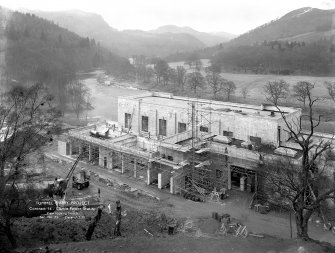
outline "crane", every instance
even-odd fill
[[[66,192],[68,188],[68,184],[71,176],[73,180],[72,186],[77,188],[79,190],[83,188],[88,187],[89,185],[88,177],[86,176],[85,171],[79,173],[79,178],[75,176],[72,177],[73,173],[79,161],[83,155],[81,152],[72,166],[65,179],[58,179],[55,183],[54,188],[55,186],[55,192],[54,190],[54,194],[62,197],[63,195],[65,199]]]

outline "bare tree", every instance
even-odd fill
[[[191,89],[196,95],[197,93],[197,89],[203,87],[205,80],[201,73],[199,72],[192,72],[187,75],[187,81]]]
[[[199,57],[196,53],[192,53],[194,54],[191,54],[185,62],[185,64],[189,66],[189,69],[193,70],[193,72],[199,71],[198,72],[202,69],[202,62],[199,58]]]
[[[162,83],[165,84],[168,79],[168,73],[170,68],[166,61],[165,61],[161,59],[157,59],[155,63],[154,64],[154,73],[156,77],[156,84],[159,85]]]
[[[11,230],[11,220],[12,216],[11,212],[13,203],[19,196],[19,192],[15,190],[15,181],[21,170],[27,155],[41,147],[46,142],[52,140],[51,134],[53,130],[57,125],[60,114],[55,108],[53,101],[53,97],[49,95],[44,87],[40,83],[29,87],[16,87],[4,94],[0,104],[0,129],[2,130],[0,134],[0,221],[0,233],[4,233],[14,248],[17,244]]]
[[[278,80],[280,81],[267,82],[269,83],[265,85],[264,88],[265,95],[267,100],[272,103],[278,105],[279,101],[288,97],[289,93],[289,84],[287,83],[283,80]]]
[[[86,108],[86,123],[88,119],[88,111],[92,109],[93,109],[92,104],[93,99],[92,94],[89,89],[88,89],[85,95],[85,99],[84,97],[85,100],[86,106],[85,110]]]
[[[303,103],[304,108],[305,108],[306,100],[308,95],[314,87],[315,85],[309,82],[305,81],[301,81],[294,85],[293,88],[293,92],[294,92],[293,96],[299,101]]]
[[[335,186],[332,167],[335,166],[333,162],[329,160],[329,153],[333,148],[333,138],[316,137],[315,130],[320,125],[321,115],[316,121],[313,116],[313,108],[314,104],[318,99],[311,96],[310,89],[307,90],[308,113],[296,119],[290,120],[277,104],[274,104],[285,123],[288,132],[292,139],[299,147],[301,151],[301,158],[297,160],[288,157],[273,161],[264,164],[265,177],[271,189],[285,201],[294,212],[297,226],[297,237],[302,239],[309,240],[308,231],[308,223],[309,219],[314,212],[319,209],[321,205],[325,200],[334,198]],[[303,131],[302,126],[302,121],[304,117],[309,123],[309,127],[308,131]]]
[[[205,77],[208,85],[212,90],[214,99],[216,99],[220,91],[221,92],[224,88],[224,84],[228,81],[223,78],[220,75],[219,71],[211,66],[205,69],[206,75]]]
[[[252,89],[248,86],[244,86],[240,91],[241,94],[244,100],[246,100],[249,95],[249,94],[251,90]]]
[[[132,57],[133,61],[133,65],[134,65],[136,81],[139,82],[141,80],[143,80],[144,82],[145,76],[146,66],[147,62],[146,57],[143,55],[133,55]]]
[[[154,71],[151,67],[147,67],[145,68],[144,77],[144,83],[150,83],[151,80],[154,75]]]
[[[175,88],[178,84],[178,77],[177,70],[173,68],[170,68],[168,72],[169,78],[169,80],[173,85]]]
[[[329,95],[334,102],[335,102],[335,82],[333,82],[325,81],[325,85],[327,89]]]
[[[231,96],[235,93],[236,87],[235,83],[233,81],[225,80],[223,84],[223,90],[226,95],[227,100],[230,101]]]
[[[177,66],[176,70],[177,72],[177,81],[178,87],[179,87],[183,90],[184,90],[184,86],[186,82],[187,77],[186,73],[187,75],[186,69],[182,66]]]
[[[76,115],[77,119],[79,119],[80,114],[84,111],[87,106],[86,98],[88,97],[89,90],[82,82],[76,81],[74,81],[68,84],[68,95],[70,99],[72,108]]]

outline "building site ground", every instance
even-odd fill
[[[96,228],[92,238],[93,242],[85,242],[85,233],[90,222],[96,212],[86,213],[86,219],[65,221],[61,219],[17,218],[14,222],[14,230],[19,240],[19,244],[22,252],[29,248],[44,247],[48,244],[50,248],[62,249],[62,252],[205,252],[298,252],[299,247],[303,246],[310,252],[332,252],[329,245],[325,247],[290,239],[289,213],[272,211],[267,214],[261,214],[248,208],[251,196],[233,189],[229,198],[218,202],[213,201],[197,202],[185,199],[178,195],[172,195],[167,191],[157,189],[154,185],[147,186],[144,182],[114,171],[107,171],[99,167],[80,162],[77,166],[91,172],[90,186],[84,190],[69,189],[68,197],[88,195],[98,197],[98,191],[100,187],[100,200],[105,206],[102,217]],[[59,155],[56,150],[56,145],[45,148],[45,166],[46,174],[64,178],[74,161],[74,158]],[[228,213],[235,219],[247,226],[248,232],[263,236],[262,238],[249,236],[244,238],[220,234],[220,223],[211,217],[213,212],[221,213]],[[314,239],[335,244],[335,235],[323,229],[322,224],[310,221],[310,236]],[[115,238],[113,234],[115,223],[114,213],[116,200],[120,200],[123,210],[126,210],[126,215],[123,219],[121,229],[123,238]],[[177,222],[176,235],[168,235],[166,230],[161,229],[161,216],[163,212],[168,218],[174,218]],[[296,233],[294,218],[292,218],[292,233],[294,238]],[[112,208],[112,213],[108,213],[108,203]]]

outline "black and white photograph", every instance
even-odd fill
[[[0,0],[0,253],[320,253],[335,253],[335,0],[108,0]]]

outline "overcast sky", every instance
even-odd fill
[[[229,32],[235,34],[240,34],[279,17],[295,9],[303,7],[313,7],[323,9],[335,9],[335,0],[231,0],[52,0],[1,0],[0,5],[13,9],[27,8],[28,9],[48,11],[54,11],[76,9],[99,14],[113,27],[120,30],[127,29],[135,29],[148,30],[157,28],[159,26],[170,24],[181,26],[188,26],[200,31],[208,32],[221,31]]]

